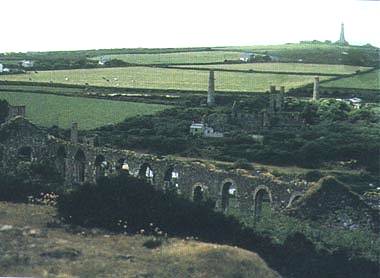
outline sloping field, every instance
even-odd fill
[[[240,52],[222,51],[197,51],[195,52],[164,53],[144,54],[117,54],[107,55],[95,57],[93,59],[99,60],[103,57],[122,60],[122,61],[135,64],[177,64],[184,63],[188,64],[195,63],[208,63],[223,62],[226,60],[238,60],[240,56]]]
[[[105,125],[120,122],[129,117],[140,115],[152,114],[170,107],[162,105],[138,103],[85,98],[60,96],[44,94],[16,92],[4,92],[0,91],[0,99],[6,99],[11,105],[26,105],[26,117],[36,124],[49,127],[53,125],[57,125],[63,128],[68,128],[72,122],[78,122],[80,129],[91,129]]]
[[[334,81],[332,81],[321,84],[321,86],[326,87],[352,88],[380,90],[380,70],[376,70],[371,72],[351,77],[341,79]]]
[[[227,246],[203,243],[191,240],[183,240],[175,238],[164,240],[162,245],[154,249],[149,249],[143,246],[146,241],[153,237],[138,235],[125,235],[109,234],[105,231],[94,229],[67,230],[63,227],[53,228],[47,228],[47,223],[52,222],[55,214],[55,208],[44,206],[0,202],[0,275],[16,277],[152,277],[175,278],[184,277],[205,278],[222,278],[239,277],[244,278],[257,277],[268,278],[281,277],[276,272],[270,269],[267,265],[257,254],[238,248]]]
[[[335,74],[350,74],[354,73],[358,70],[361,71],[371,69],[368,67],[342,65],[315,64],[291,63],[245,63],[243,64],[230,64],[208,65],[191,65],[191,67],[197,68],[211,68],[215,69],[236,70],[243,70],[250,71],[248,70],[263,71],[286,72],[292,72],[315,73],[322,73],[334,75]],[[182,67],[190,67],[189,65]]]
[[[76,70],[42,71],[37,73],[33,72],[29,72],[25,74],[0,76],[0,80],[26,81],[68,84],[90,85],[95,86],[118,87],[141,88],[164,89],[195,90],[207,91],[208,83],[208,71],[157,68],[147,67],[125,67],[122,68],[82,69]],[[215,84],[216,90],[223,91],[250,92],[262,92],[267,91],[270,85],[285,86],[286,89],[299,87],[313,82],[313,77],[301,75],[272,74],[228,72],[215,72]],[[328,78],[322,77],[321,81]]]

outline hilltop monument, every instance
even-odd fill
[[[340,38],[338,42],[337,43],[341,45],[348,45],[348,43],[345,38],[344,29],[344,23],[342,23],[341,26]]]
[[[207,105],[210,106],[214,106],[215,104],[215,83],[214,72],[212,69],[209,73],[208,93],[207,100]]]

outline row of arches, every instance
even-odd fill
[[[221,192],[221,202],[220,206],[221,210],[225,213],[233,213],[239,211],[239,204],[238,193],[236,185],[231,181],[226,181],[222,183]],[[253,209],[255,217],[258,219],[263,215],[263,209],[265,209],[267,214],[267,210],[271,210],[272,200],[271,192],[267,187],[263,186],[259,186],[253,193],[253,202],[254,204]],[[192,198],[194,202],[198,202],[205,201],[208,197],[208,187],[200,183],[196,183],[193,187]]]
[[[223,212],[232,213],[239,210],[239,202],[237,186],[233,180],[227,179],[222,184],[220,191],[220,198],[219,207]],[[126,158],[121,158],[114,164],[107,161],[104,156],[100,154],[95,157],[94,165],[96,178],[104,176],[116,170],[118,172],[129,172],[130,168]],[[264,186],[259,186],[253,193],[253,205],[254,215],[259,219],[267,209],[271,210],[272,198],[270,190]],[[86,181],[86,156],[82,149],[78,149],[74,156],[73,169],[73,177],[75,182],[82,183]],[[179,184],[179,174],[174,165],[170,165],[164,174],[164,189],[171,190],[181,194]],[[208,187],[201,183],[196,183],[192,188],[192,196],[193,201],[198,202],[206,201],[210,197]],[[140,166],[136,175],[150,183],[155,184],[156,173],[147,161]],[[66,164],[67,154],[64,147],[60,146],[57,151],[56,156],[56,165],[59,172],[64,176],[66,175]],[[301,194],[292,197],[288,205],[295,201]],[[22,155],[29,158],[29,152],[23,149]]]

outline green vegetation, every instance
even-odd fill
[[[188,65],[183,67],[206,68],[214,69],[233,70],[243,70],[247,71],[251,70],[258,71],[290,72],[317,73],[322,73],[334,75],[335,74],[350,74],[354,73],[359,70],[361,71],[371,69],[368,67],[342,65],[316,64],[294,63],[241,63],[243,64],[203,65]]]
[[[221,47],[215,48],[219,50],[242,51],[246,51],[262,53],[279,57],[280,61],[285,62],[297,62],[300,60],[304,63],[336,64],[354,65],[361,66],[378,66],[378,59],[380,51],[379,48],[364,46],[341,46],[336,44],[315,42],[316,43],[290,43],[281,45],[255,46],[229,47]]]
[[[138,103],[105,100],[85,98],[60,96],[44,94],[9,92],[4,92],[0,91],[0,99],[6,99],[11,105],[27,105],[26,117],[36,124],[49,127],[53,125],[57,125],[62,128],[68,128],[72,122],[78,122],[80,129],[91,129],[105,125],[112,124],[123,121],[125,118],[140,115],[152,114],[170,107],[162,105]]]
[[[26,221],[49,221],[50,216],[54,216],[54,210],[48,210],[49,216],[44,215],[36,205],[30,209],[38,215],[38,220],[33,213],[26,219],[21,215],[0,214],[0,220],[4,223],[14,225],[18,221],[22,221],[23,229],[7,228],[0,231],[0,269],[17,273],[28,270],[32,261],[39,266],[46,267],[46,257],[53,262],[55,267],[48,270],[57,273],[58,269],[67,272],[68,268],[56,263],[55,259],[66,259],[68,264],[83,260],[89,263],[96,258],[86,245],[96,247],[92,240],[100,234],[107,232],[97,229],[102,228],[118,233],[127,234],[147,234],[148,238],[137,237],[140,246],[146,246],[147,250],[153,247],[160,255],[169,254],[164,251],[174,241],[166,236],[194,237],[210,242],[228,244],[257,252],[267,263],[270,267],[286,277],[317,277],[342,275],[346,277],[356,277],[360,273],[361,277],[376,277],[378,267],[376,256],[379,246],[377,236],[365,230],[345,231],[326,226],[319,229],[314,225],[289,218],[283,218],[265,207],[263,212],[265,216],[254,222],[252,217],[245,218],[246,226],[235,218],[212,210],[212,202],[206,201],[191,202],[171,190],[163,191],[155,188],[143,181],[122,173],[118,177],[98,179],[97,184],[89,184],[66,191],[59,191],[58,199],[52,192],[37,199],[33,199],[35,203],[58,206],[57,220],[48,222],[45,227],[38,230],[26,226]],[[25,174],[18,172],[13,176],[1,176],[4,186],[0,196],[15,201],[11,193],[20,188],[29,189],[21,193],[26,195],[39,193],[41,189],[36,182],[36,175],[49,178],[50,168],[35,167],[33,162],[29,168],[23,167]],[[106,256],[108,260],[118,265],[120,244],[126,249],[121,237],[113,234],[106,240],[101,240],[103,251],[112,249],[105,248],[104,243],[110,243],[111,238],[116,239],[119,247],[113,248],[113,254],[118,254],[117,258]],[[62,227],[78,236],[78,244],[70,244],[70,237],[62,233]],[[132,242],[133,248],[127,248],[128,252],[123,259],[142,255]],[[220,264],[222,252],[213,252],[209,256],[206,248],[203,260],[217,257]],[[43,241],[36,241],[36,245],[30,250],[30,241],[24,241],[30,234],[31,238],[43,238]],[[100,267],[86,267],[86,271],[106,271],[104,260]],[[177,261],[179,265],[173,269],[177,274],[190,272]],[[48,245],[54,234],[65,240]],[[240,277],[245,277],[246,267],[240,266]],[[156,265],[155,260],[151,262],[150,257],[140,261]],[[74,267],[74,272],[84,271],[82,267]],[[18,238],[16,246],[9,237]],[[269,224],[264,231],[260,230],[264,223]],[[192,252],[188,250],[190,256],[185,260],[192,258]],[[304,235],[300,230],[313,234]],[[85,228],[74,226],[69,224],[78,224]],[[351,243],[355,239],[361,244]],[[176,253],[168,260],[172,262]],[[337,235],[345,237],[338,240]],[[169,258],[159,257],[165,261]],[[127,268],[128,272],[135,269]],[[55,229],[45,229],[50,226]],[[19,252],[21,245],[23,252]],[[91,260],[87,257],[91,253]]]
[[[369,89],[376,90],[380,90],[380,70],[376,70],[371,72],[354,76],[333,81],[331,81],[321,84],[322,87],[329,87],[348,88]]]
[[[230,114],[230,108],[222,107],[211,109],[206,108],[172,109],[164,111],[153,116],[130,118],[122,123],[99,130],[101,142],[111,143],[118,147],[130,149],[140,149],[159,154],[169,154],[227,161],[233,162],[240,159],[274,165],[297,165],[303,167],[316,168],[353,160],[353,168],[365,167],[366,169],[374,172],[378,171],[378,157],[373,155],[379,148],[380,129],[377,124],[378,120],[370,109],[355,110],[346,103],[333,100],[323,100],[313,103],[304,101],[295,100],[286,104],[288,111],[299,112],[306,125],[291,129],[272,128],[263,132],[264,138],[263,144],[253,139],[250,133],[245,130],[244,123],[235,122],[226,120],[222,122],[228,133],[224,138],[204,138],[192,137],[189,133],[189,126],[193,120],[200,121],[203,117],[211,114],[225,118]],[[256,95],[245,101],[245,106],[250,109],[263,102],[265,107],[265,95]],[[257,106],[258,110],[263,109]]]
[[[169,278],[188,277],[204,277],[205,273],[211,278],[229,278],[234,276],[244,278],[255,276],[267,278],[278,277],[259,256],[254,253],[241,249],[223,245],[209,244],[191,240],[185,240],[173,238],[167,238],[161,246],[153,251],[143,246],[149,237],[142,235],[132,235],[114,234],[98,229],[87,229],[56,225],[56,209],[49,206],[0,202],[0,228],[9,226],[9,230],[0,231],[0,273],[4,276],[63,277],[165,277]]]
[[[29,72],[25,74],[8,75],[0,76],[0,80],[7,80],[41,82],[49,82],[65,84],[72,84],[114,87],[144,88],[163,89],[194,90],[200,90],[206,92],[208,85],[208,72],[204,71],[142,67],[127,67],[125,68],[85,69],[77,70],[69,70],[34,72]],[[250,92],[262,92],[268,90],[269,86],[273,84],[284,86],[287,88],[296,88],[313,82],[313,78],[309,76],[278,74],[260,74],[221,72],[215,72],[216,84],[215,82],[216,90],[223,91]],[[321,81],[328,78],[322,77]]]
[[[107,55],[92,58],[98,60],[102,57],[121,60],[128,63],[135,64],[185,64],[204,63],[208,63],[223,62],[226,60],[239,60],[240,52],[224,51],[198,51],[194,52],[188,52],[166,53],[142,54],[129,54]]]

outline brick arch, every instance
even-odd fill
[[[253,193],[253,208],[255,219],[259,219],[261,217],[261,213],[263,198],[265,193],[268,195],[270,206],[272,206],[272,202],[273,202],[271,190],[266,186],[262,185],[258,185],[260,186],[256,187]]]
[[[62,145],[58,145],[57,149],[54,155],[55,161],[55,165],[57,170],[60,175],[64,178],[66,177],[66,161],[68,154],[65,146],[61,144]]]
[[[81,148],[77,148],[76,152],[75,152],[73,164],[74,166],[74,171],[73,175],[74,179],[74,182],[81,183],[85,182],[86,180],[86,170],[87,172],[86,165],[86,156],[84,152]]]
[[[287,208],[291,206],[296,199],[301,198],[304,194],[303,192],[295,191],[297,192],[293,192],[290,197],[289,201],[286,207],[287,207]]]
[[[208,197],[209,191],[208,193],[208,188],[205,184],[201,182],[198,182],[192,185],[191,196],[191,200],[196,201],[204,201]],[[196,197],[197,199],[196,193],[197,195],[199,189],[200,189],[201,197],[203,197],[199,200],[195,200]]]
[[[154,170],[149,162],[145,161],[140,166],[138,172],[138,177],[145,180],[150,183],[153,184],[154,184],[155,180],[155,176],[156,174]]]
[[[222,181],[222,182],[220,186],[221,209],[223,212],[227,212],[231,206],[237,207],[238,205],[237,198],[238,200],[238,190],[236,182],[232,179],[231,178],[227,178]],[[231,203],[232,198],[236,198],[234,204]],[[233,193],[231,191],[234,189]]]

